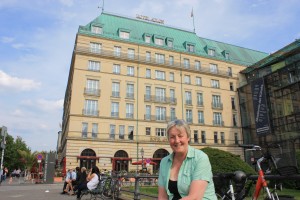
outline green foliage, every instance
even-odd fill
[[[231,172],[237,171],[238,170],[243,171],[247,174],[255,174],[255,170],[240,158],[240,156],[235,155],[231,153],[217,149],[216,149],[208,147],[201,149],[201,150],[207,154],[210,160],[212,166],[212,170],[213,174]]]
[[[18,153],[21,157],[21,159],[24,164],[24,165],[28,171],[31,171],[31,169],[36,162],[36,157],[38,153],[38,152],[34,151],[36,152],[31,153],[31,151],[25,150],[18,150]]]

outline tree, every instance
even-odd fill
[[[38,153],[37,151],[36,151],[32,153],[30,152],[32,151],[24,150],[18,150],[19,155],[21,156],[21,160],[24,164],[26,168],[25,173],[25,177],[29,178],[31,177],[30,173],[31,175],[31,170],[34,165],[35,163],[36,165],[36,159],[37,161],[36,157]]]

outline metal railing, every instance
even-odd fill
[[[144,95],[144,101],[159,103],[164,103],[177,104],[177,98],[171,97],[160,96],[152,95]]]

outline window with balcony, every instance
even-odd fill
[[[170,120],[172,121],[176,119],[176,112],[174,107],[171,107],[170,110],[170,117],[171,119]]]
[[[176,103],[175,90],[174,89],[170,89],[170,102],[172,103]]]
[[[119,33],[119,37],[123,39],[129,39],[130,35],[130,33],[129,32],[121,31]]]
[[[204,115],[203,111],[198,111],[198,124],[204,124]]]
[[[170,66],[174,65],[174,57],[173,56],[169,56],[169,65],[172,65]]]
[[[188,105],[192,105],[192,95],[190,91],[185,91],[185,104]]]
[[[166,102],[166,89],[164,88],[160,88],[156,87],[155,90],[155,100],[159,102]]]
[[[190,75],[184,75],[184,83],[187,84],[191,84],[191,80]]]
[[[221,139],[221,144],[225,144],[225,133],[223,132],[220,133]]]
[[[221,96],[219,95],[212,95],[212,106],[213,108],[217,108],[222,109],[223,107],[221,101]]]
[[[134,138],[134,126],[128,126],[128,138],[129,140],[133,140]]]
[[[100,96],[99,84],[99,80],[87,79],[86,87],[85,90],[85,94],[90,95]]]
[[[219,80],[213,80],[212,78],[211,83],[211,87],[214,88],[220,88]]]
[[[84,122],[82,124],[82,138],[87,138],[88,132],[88,123]]]
[[[111,105],[111,117],[117,117],[118,119],[119,115],[119,103],[117,102],[112,102]]]
[[[117,46],[114,46],[114,56],[120,57],[121,55],[121,47]]]
[[[128,58],[130,59],[134,59],[135,57],[135,50],[133,49],[128,49]]]
[[[91,32],[97,34],[102,34],[102,27],[96,26],[92,26],[91,28]]]
[[[146,69],[146,78],[151,78],[151,69]]]
[[[161,121],[165,121],[166,119],[166,107],[156,107],[156,120]]]
[[[203,106],[203,93],[197,93],[197,106]]]
[[[149,62],[151,61],[151,52],[146,52],[146,61]]]
[[[125,137],[125,126],[123,125],[119,125],[119,139],[124,139]]]
[[[120,83],[118,82],[113,82],[112,85],[112,97],[120,97]]]
[[[222,113],[216,112],[214,112],[213,115],[213,125],[219,126],[223,126],[222,115]]]
[[[111,139],[115,139],[116,125],[110,124],[110,129],[109,138]]]
[[[184,68],[189,69],[190,67],[190,63],[189,59],[184,58]]]
[[[155,78],[159,80],[165,80],[165,72],[163,71],[156,70],[155,73]]]
[[[145,93],[145,100],[149,100],[147,101],[151,100],[151,86],[146,86]]]
[[[100,71],[100,62],[99,61],[95,61],[89,60],[88,65],[88,70],[91,71]]]
[[[133,119],[134,107],[135,106],[131,103],[126,103],[126,118]]]
[[[195,82],[196,85],[201,86],[202,85],[202,81],[201,77],[196,77]]]
[[[186,109],[186,122],[189,123],[193,123],[192,110],[190,109]]]
[[[170,81],[173,82],[174,82],[174,74],[175,73],[171,72],[169,74]]]
[[[151,127],[146,127],[146,132],[145,130],[146,134],[147,135],[151,135]]]
[[[98,123],[92,123],[92,138],[97,138],[98,136]]]
[[[156,134],[156,136],[161,136],[165,137],[166,135],[166,129],[164,128],[156,128],[156,132],[155,130]]]
[[[210,72],[216,74],[218,73],[218,66],[215,64],[210,64]]]
[[[134,99],[134,84],[129,84],[128,82],[126,90],[126,98],[133,99]]]
[[[156,63],[163,64],[165,63],[165,55],[164,54],[160,54],[156,53],[155,56]]]
[[[146,111],[145,116],[145,120],[151,120],[151,105],[146,105]]]
[[[127,75],[130,76],[134,76],[134,67],[132,66],[128,66],[127,69]]]
[[[216,132],[214,132],[214,143],[217,144],[218,144],[218,133]]]
[[[201,131],[201,143],[205,144],[206,142],[206,132],[205,131]]]
[[[199,61],[195,61],[195,70],[200,70],[201,66],[201,62]]]
[[[102,45],[99,43],[95,43],[91,42],[90,45],[90,52],[93,53],[97,53],[97,54],[101,53],[101,49]]]
[[[116,74],[120,74],[120,65],[118,64],[113,64],[113,73]]]
[[[83,114],[85,115],[94,116],[98,116],[98,101],[96,100],[85,100],[85,105]]]

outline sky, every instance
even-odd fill
[[[21,137],[32,151],[45,151],[56,150],[58,132],[62,121],[64,96],[67,84],[69,71],[76,34],[80,25],[85,25],[101,14],[103,0],[0,0],[0,126],[6,126],[9,134],[16,138],[17,136]],[[135,18],[137,14],[164,20],[166,25],[189,30],[193,30],[193,20],[190,15],[193,9],[195,29],[198,36],[243,47],[269,53],[274,52],[300,38],[300,0],[162,0],[105,0],[104,5],[104,11],[124,16]]]

